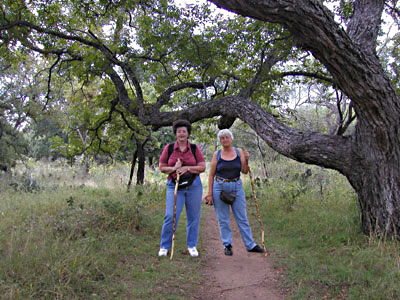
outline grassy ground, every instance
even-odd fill
[[[191,299],[199,279],[200,259],[191,259],[185,252],[185,221],[183,213],[178,230],[173,261],[158,258],[159,236],[163,218],[165,188],[162,183],[165,179],[156,171],[147,173],[147,183],[142,187],[135,187],[128,193],[124,185],[129,173],[129,167],[93,168],[86,178],[75,168],[69,168],[63,165],[34,163],[21,166],[15,178],[0,177],[0,299]],[[400,278],[400,254],[398,241],[378,240],[371,236],[365,236],[359,231],[360,223],[356,197],[344,178],[335,172],[285,161],[269,165],[270,178],[267,182],[260,181],[256,188],[257,196],[266,233],[265,238],[266,244],[277,266],[284,270],[286,276],[283,285],[291,291],[287,299],[399,299],[398,283]],[[254,203],[249,197],[248,213],[257,242],[260,236]],[[252,195],[249,180],[245,177],[246,195]],[[254,168],[253,174],[256,179],[258,170]]]
[[[400,250],[398,241],[379,240],[372,236],[366,236],[360,232],[360,220],[356,196],[344,178],[335,172],[311,167],[312,176],[306,177],[300,175],[306,173],[306,166],[297,164],[286,163],[284,172],[280,173],[280,169],[276,168],[277,174],[259,190],[260,207],[266,232],[266,244],[276,259],[276,264],[286,270],[286,285],[291,291],[290,299],[400,299],[400,291],[397,286],[400,279]],[[251,207],[250,211],[255,215],[255,208]],[[253,229],[258,225],[253,222]]]
[[[15,188],[10,188],[3,183],[0,201],[0,299],[186,299],[192,293],[198,279],[197,271],[201,260],[190,260],[189,256],[184,254],[185,244],[185,226],[178,227],[174,259],[172,264],[168,258],[160,259],[157,256],[164,206],[164,186],[150,185],[132,189],[130,193],[126,193],[126,188],[114,182],[114,188],[101,186],[111,185],[112,171],[104,171],[104,181],[90,179],[89,187],[84,184],[86,181],[67,169],[63,172],[52,169],[51,173],[37,176],[37,189],[21,184]],[[81,181],[79,185],[70,185],[73,180]],[[98,187],[91,187],[95,181]]]

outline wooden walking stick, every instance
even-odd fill
[[[258,202],[256,196],[254,183],[252,174],[250,168],[249,164],[248,166],[248,171],[251,182],[252,190],[253,195],[256,207],[257,212],[257,216],[261,229],[262,233],[261,238],[265,256],[269,255],[268,254],[264,241],[264,230],[262,222],[259,211]]]
[[[174,252],[175,233],[176,227],[176,207],[177,195],[178,187],[179,183],[180,175],[181,174],[177,173],[176,184],[175,183],[174,198],[173,217],[173,227],[172,244],[170,258],[170,260],[172,260]]]

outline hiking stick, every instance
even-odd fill
[[[248,167],[248,171],[251,182],[252,190],[253,195],[256,207],[257,212],[257,216],[261,229],[262,233],[261,237],[265,255],[266,257],[268,254],[264,241],[264,230],[262,222],[259,211],[258,202],[256,196],[254,183],[252,174],[250,168],[249,164]]]
[[[178,174],[177,172],[176,185],[175,183],[174,198],[173,216],[173,227],[172,244],[171,251],[170,260],[172,260],[174,252],[175,233],[176,227],[176,209],[177,193],[180,176],[179,172]]]

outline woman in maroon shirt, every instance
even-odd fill
[[[178,120],[173,123],[173,130],[176,137],[176,141],[173,145],[173,151],[169,156],[168,151],[169,145],[166,145],[160,157],[159,164],[159,168],[161,172],[169,174],[167,179],[166,208],[161,234],[161,241],[158,256],[166,256],[172,245],[173,225],[173,214],[174,200],[175,180],[178,173],[181,176],[189,174],[193,174],[194,179],[192,185],[177,190],[176,207],[176,228],[184,205],[186,207],[187,225],[187,245],[189,253],[192,257],[198,257],[197,244],[201,211],[202,193],[203,189],[199,174],[205,171],[205,160],[198,146],[196,145],[194,154],[192,151],[192,146],[188,141],[191,131],[191,125],[189,121],[185,120]]]

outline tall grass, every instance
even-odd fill
[[[167,259],[158,259],[157,254],[164,207],[165,185],[149,184],[131,189],[127,194],[125,185],[120,183],[120,168],[104,170],[95,169],[91,172],[98,172],[93,177],[81,176],[75,168],[62,167],[40,168],[36,166],[29,169],[29,178],[35,179],[34,189],[32,182],[27,182],[26,169],[18,170],[14,178],[3,177],[1,182],[0,211],[0,299],[188,299],[186,295],[191,293],[198,278],[195,270],[200,262],[195,260],[188,263],[189,257],[182,251],[185,247],[185,226],[178,226],[176,250],[173,263]]]
[[[165,206],[165,177],[156,170],[146,170],[146,181],[143,187],[133,187],[129,193],[125,189],[130,166],[94,167],[86,174],[57,162],[50,164],[28,162],[18,167],[14,177],[0,176],[0,299],[195,299],[202,258],[192,259],[186,254],[185,218],[183,213],[177,233],[174,260],[158,259],[159,238]],[[277,268],[282,271],[282,286],[288,290],[288,299],[400,299],[398,284],[400,277],[400,259],[399,242],[390,240],[381,240],[361,234],[359,211],[356,196],[344,177],[335,172],[282,159],[268,165],[269,179],[256,179],[256,193],[265,230],[266,245]],[[248,203],[248,214],[255,238],[260,242],[259,227],[249,179],[246,175],[244,181]],[[260,172],[255,164],[252,168],[254,178],[260,177]],[[201,176],[205,186],[208,178],[206,173]],[[200,254],[205,241],[200,241]]]
[[[287,161],[275,166],[270,164],[271,179],[258,189],[259,204],[266,233],[266,244],[272,253],[277,266],[284,269],[286,276],[285,284],[290,292],[289,299],[400,299],[400,292],[398,285],[400,278],[400,259],[399,242],[391,240],[382,241],[372,236],[367,236],[361,233],[360,216],[356,196],[346,180],[337,172]],[[255,210],[250,199],[249,209],[254,216]],[[258,223],[252,222],[253,230],[257,231]],[[247,185],[247,195],[252,192]]]

